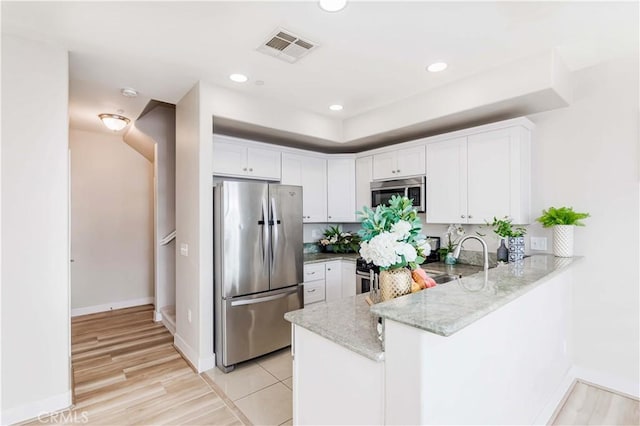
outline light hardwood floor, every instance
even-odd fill
[[[47,419],[45,423],[78,423],[116,425],[142,424],[153,425],[169,424],[176,425],[236,425],[249,424],[248,419],[234,407],[227,404],[204,379],[193,371],[172,345],[173,338],[163,325],[152,322],[153,306],[144,306],[72,318],[72,363],[73,367],[75,404],[72,410]],[[35,419],[31,424],[42,424],[41,420]]]
[[[582,382],[577,380],[562,407],[551,424],[557,425],[640,425],[640,401]]]

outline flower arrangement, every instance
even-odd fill
[[[338,225],[330,227],[324,231],[324,238],[319,240],[319,245],[324,248],[331,246],[333,251],[337,253],[355,252],[359,249],[360,240],[359,235],[347,232],[343,232]]]
[[[453,252],[457,246],[460,239],[465,235],[465,231],[461,224],[450,224],[444,236],[446,241],[445,245],[439,250],[441,256],[445,257],[449,253]]]
[[[360,244],[360,255],[367,261],[379,267],[382,271],[387,270],[408,267],[414,270],[423,262],[431,249],[424,236],[420,234],[422,229],[422,225],[415,208],[413,208],[411,200],[406,197],[392,196],[388,205],[378,205],[375,210],[365,207],[359,214],[362,220],[362,228],[358,233],[362,240]]]

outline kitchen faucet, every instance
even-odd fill
[[[478,240],[482,244],[483,250],[483,256],[484,264],[483,262],[484,271],[488,271],[488,248],[486,242],[482,239],[474,235],[469,235],[462,238],[455,249],[453,253],[453,257],[457,260],[460,254],[461,249],[463,244],[466,240],[471,238]]]

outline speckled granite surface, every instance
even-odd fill
[[[375,361],[382,361],[384,357],[382,342],[378,339],[376,327],[378,318],[371,313],[369,305],[365,302],[366,293],[342,299],[328,303],[316,303],[299,310],[286,313],[285,319],[297,325],[307,329],[340,345],[357,353]]]
[[[534,255],[517,264],[513,263],[501,265],[486,272],[481,272],[426,290],[375,305],[370,309],[376,315],[444,336],[449,336],[531,290],[581,258],[557,258],[551,255]]]
[[[344,260],[351,261],[355,262],[359,255],[358,253],[305,253],[303,259],[304,263],[306,264],[323,262],[335,260]]]

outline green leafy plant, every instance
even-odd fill
[[[536,219],[543,227],[547,228],[556,225],[563,225],[586,226],[581,220],[590,217],[589,213],[580,213],[576,212],[570,207],[563,207],[557,208],[553,207],[549,207],[549,210],[542,210],[542,216]]]
[[[358,233],[362,239],[360,246],[360,254],[364,259],[377,265],[382,270],[407,267],[414,269],[425,260],[425,256],[430,252],[431,248],[421,233],[422,224],[416,210],[412,205],[411,200],[406,197],[392,196],[388,204],[376,206],[375,210],[365,207],[358,214],[361,220],[362,229]]]
[[[439,255],[445,257],[448,253],[452,253],[458,245],[458,241],[465,235],[465,231],[461,224],[450,224],[445,234],[444,235],[446,240],[444,246],[439,249]]]
[[[506,216],[501,219],[494,217],[492,223],[486,222],[487,226],[491,226],[495,234],[496,234],[502,238],[517,237],[522,237],[527,233],[527,229],[523,227],[514,227],[512,224],[513,219]]]
[[[319,242],[320,246],[325,247],[331,245],[334,252],[338,253],[357,252],[359,248],[360,238],[357,234],[353,234],[349,232],[343,232],[338,225],[327,228],[323,233],[324,237]]]

